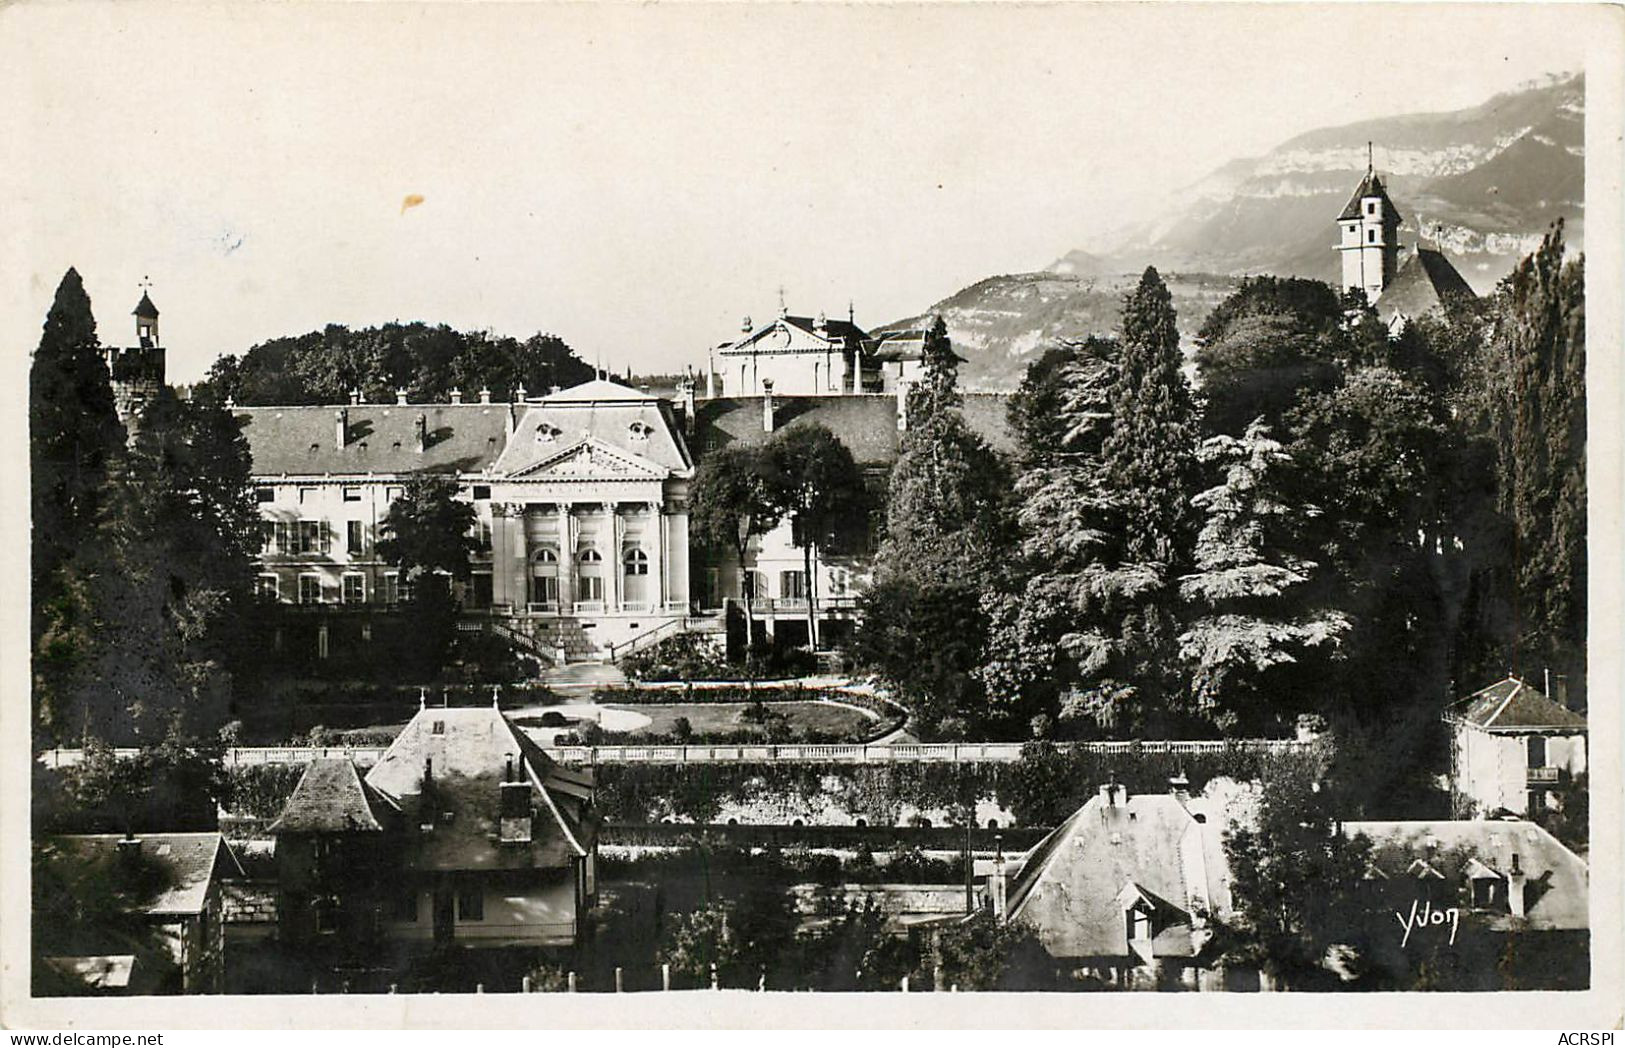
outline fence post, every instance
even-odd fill
[[[484,983],[476,983],[476,994],[484,994]]]
[[[670,991],[670,967],[668,962],[661,965],[662,971],[662,991]]]
[[[528,974],[522,977],[522,981],[521,992],[527,994],[532,992],[532,977]]]
[[[567,991],[571,993],[577,992],[577,974],[573,971],[569,971],[567,975]]]
[[[710,972],[711,990],[720,990],[717,967],[713,961],[710,965]]]
[[[623,983],[623,968],[618,965],[615,969],[614,979],[615,981],[615,992],[618,993],[624,992]]]
[[[900,985],[901,992],[906,993],[910,992],[910,983],[909,976],[906,975],[902,977]]]

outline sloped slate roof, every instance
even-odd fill
[[[1387,319],[1397,315],[1419,317],[1448,301],[1477,297],[1471,287],[1442,252],[1418,246],[1417,250],[1401,264],[1393,279],[1379,297],[1376,306],[1380,315]]]
[[[309,764],[278,819],[269,828],[269,832],[380,832],[399,824],[400,810],[394,803],[364,782],[353,762],[347,759],[327,758],[314,760]]]
[[[136,308],[132,311],[132,315],[144,319],[155,319],[159,317],[159,312],[147,293],[143,292],[142,296]]]
[[[1124,893],[1151,900],[1155,910],[1152,953],[1162,956],[1188,956],[1193,953],[1191,899],[1205,899],[1211,909],[1220,914],[1230,909],[1228,871],[1216,843],[1222,828],[1199,797],[1184,801],[1168,793],[1129,797],[1110,806],[1097,795],[1033,849],[1012,882],[1008,895],[1010,916],[1034,926],[1051,955],[1062,958],[1127,956],[1131,948],[1125,925]],[[1186,883],[1189,876],[1201,876],[1202,884]],[[1208,821],[1196,821],[1198,812]]]
[[[1368,172],[1354,192],[1349,201],[1339,216],[1339,221],[1361,218],[1361,202],[1363,198],[1371,196],[1381,197],[1386,209],[1396,220],[1401,216],[1388,195],[1381,179],[1375,172]]]
[[[236,416],[244,421],[244,432],[250,446],[253,473],[260,476],[342,474],[403,474],[420,471],[469,473],[482,471],[497,461],[506,440],[507,404],[472,404],[370,405],[237,408]],[[337,445],[337,412],[348,410],[347,442],[342,448]],[[417,452],[416,419],[423,415],[428,439],[424,453]]]
[[[679,472],[692,467],[692,460],[666,401],[606,380],[596,380],[517,406],[497,403],[259,407],[237,408],[249,445],[256,476],[402,474],[420,471],[478,473],[489,469],[513,473],[588,435]],[[544,425],[560,432],[555,443],[538,444],[535,430]],[[338,414],[347,410],[346,442],[340,448],[337,435]],[[417,451],[417,418],[424,418],[427,440],[424,452]],[[638,421],[649,427],[646,440],[633,440],[631,428]],[[506,434],[510,410],[518,417],[514,441]]]
[[[597,825],[587,808],[593,787],[590,772],[562,770],[538,745],[494,708],[432,708],[419,711],[366,776],[367,784],[391,797],[421,825],[433,823],[433,830],[411,834],[408,863],[419,870],[474,870],[567,867],[574,856],[590,851]],[[541,787],[533,799],[539,811],[529,845],[499,844],[500,789],[510,756],[518,766],[520,756]],[[425,761],[430,762],[432,798],[424,796]]]
[[[203,910],[210,885],[216,875],[244,876],[243,869],[219,832],[137,834],[143,855],[165,869],[170,883],[141,909],[149,915],[194,915]],[[118,843],[123,837],[118,834],[66,835],[52,838],[62,852],[62,861],[72,861],[77,856],[87,859],[117,854]]]
[[[859,345],[868,337],[867,333],[850,321],[826,318],[824,337],[835,339],[848,339]],[[815,318],[791,315],[787,315],[782,318],[788,323],[816,335],[817,322]]]
[[[903,434],[897,430],[897,406],[895,393],[810,397],[775,397],[775,429],[781,430],[800,425],[819,424],[829,429],[846,445],[861,466],[889,466],[897,460]],[[762,397],[704,399],[696,404],[695,453],[702,458],[707,451],[736,441],[749,445],[761,445],[773,436],[764,430]],[[972,430],[983,436],[995,450],[1008,452],[1015,448],[1015,439],[1006,419],[1007,394],[966,393],[961,413]]]
[[[1449,881],[1467,876],[1473,859],[1502,875],[1511,869],[1514,853],[1527,877],[1525,892],[1526,919],[1529,925],[1540,929],[1573,930],[1589,928],[1588,869],[1585,863],[1542,827],[1527,821],[1474,820],[1443,820],[1435,821],[1353,821],[1342,824],[1347,835],[1363,834],[1373,842],[1373,867],[1390,879],[1405,875],[1412,863],[1422,856]],[[1491,926],[1510,927],[1517,920],[1506,913],[1492,919]]]
[[[1509,677],[1453,704],[1447,711],[1450,718],[1489,731],[1514,731],[1536,729],[1585,729],[1587,722],[1585,717],[1551,700],[1537,689],[1514,677]]]
[[[506,475],[521,472],[589,438],[672,471],[683,472],[692,466],[691,456],[665,401],[639,394],[636,401],[611,401],[594,399],[561,399],[572,390],[537,403],[522,405],[513,439],[491,465],[494,472]],[[633,439],[633,425],[641,425],[648,436],[642,440]],[[556,434],[551,440],[538,440],[539,429]],[[587,385],[610,386],[614,384],[602,382]]]

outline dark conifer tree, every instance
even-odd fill
[[[69,268],[59,285],[31,366],[29,400],[32,533],[32,575],[34,590],[34,637],[37,642],[43,623],[40,610],[58,590],[53,578],[58,568],[92,529],[110,460],[122,444],[123,432],[116,415],[107,366],[100,349],[91,304],[77,270]]]
[[[1194,494],[1196,429],[1193,401],[1181,367],[1179,336],[1171,295],[1154,267],[1147,267],[1138,286],[1125,298],[1122,327],[1123,351],[1118,374],[1111,396],[1115,419],[1103,451],[1109,481],[1121,489],[1128,501],[1126,554],[1133,559],[1174,565],[1186,558],[1194,520],[1189,498]]]

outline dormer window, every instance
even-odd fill
[[[536,441],[539,443],[550,443],[556,440],[562,431],[556,427],[544,422],[539,424],[536,430]]]
[[[629,427],[629,436],[632,441],[639,442],[647,441],[654,431],[652,427],[640,420],[631,423]]]
[[[1126,915],[1126,929],[1128,937],[1131,942],[1147,942],[1153,938],[1152,916],[1148,908],[1141,905],[1130,909]]]

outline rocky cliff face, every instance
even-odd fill
[[[1305,133],[1261,157],[1232,162],[1192,186],[1159,221],[1126,231],[1105,253],[1122,264],[1147,261],[1171,268],[1228,273],[1268,272],[1331,279],[1337,275],[1333,220],[1366,168],[1368,142],[1374,143],[1375,161],[1403,218],[1401,244],[1411,246],[1420,233],[1443,247],[1478,291],[1486,291],[1538,242],[1543,232],[1560,216],[1566,220],[1571,244],[1583,248],[1584,192],[1584,79],[1574,75],[1533,84],[1467,110],[1386,118]]]
[[[883,331],[923,326],[930,315],[942,314],[955,349],[967,360],[960,370],[961,385],[970,390],[1011,390],[1019,383],[1029,361],[1060,339],[1115,334],[1120,326],[1122,297],[1140,280],[1138,272],[1095,276],[1051,272],[1009,275],[987,278],[938,303],[924,313],[886,325]],[[1172,295],[1183,338],[1188,342],[1212,308],[1234,289],[1233,278],[1203,274],[1163,273]]]
[[[1584,79],[1575,75],[1532,84],[1467,110],[1386,118],[1307,132],[1261,157],[1233,161],[1193,185],[1157,221],[1130,230],[1108,242],[1069,252],[1042,273],[991,277],[955,293],[919,315],[886,325],[886,330],[918,326],[933,312],[944,315],[953,342],[967,360],[961,378],[971,389],[1011,389],[1018,383],[1028,361],[1058,338],[1116,332],[1122,298],[1147,264],[1155,264],[1168,281],[1187,341],[1240,274],[1265,273],[1337,280],[1335,219],[1366,169],[1368,140],[1402,219],[1400,244],[1411,248],[1421,232],[1446,252],[1475,290],[1486,292],[1522,257],[1532,251],[1553,220],[1564,218],[1571,250],[1584,249]]]

